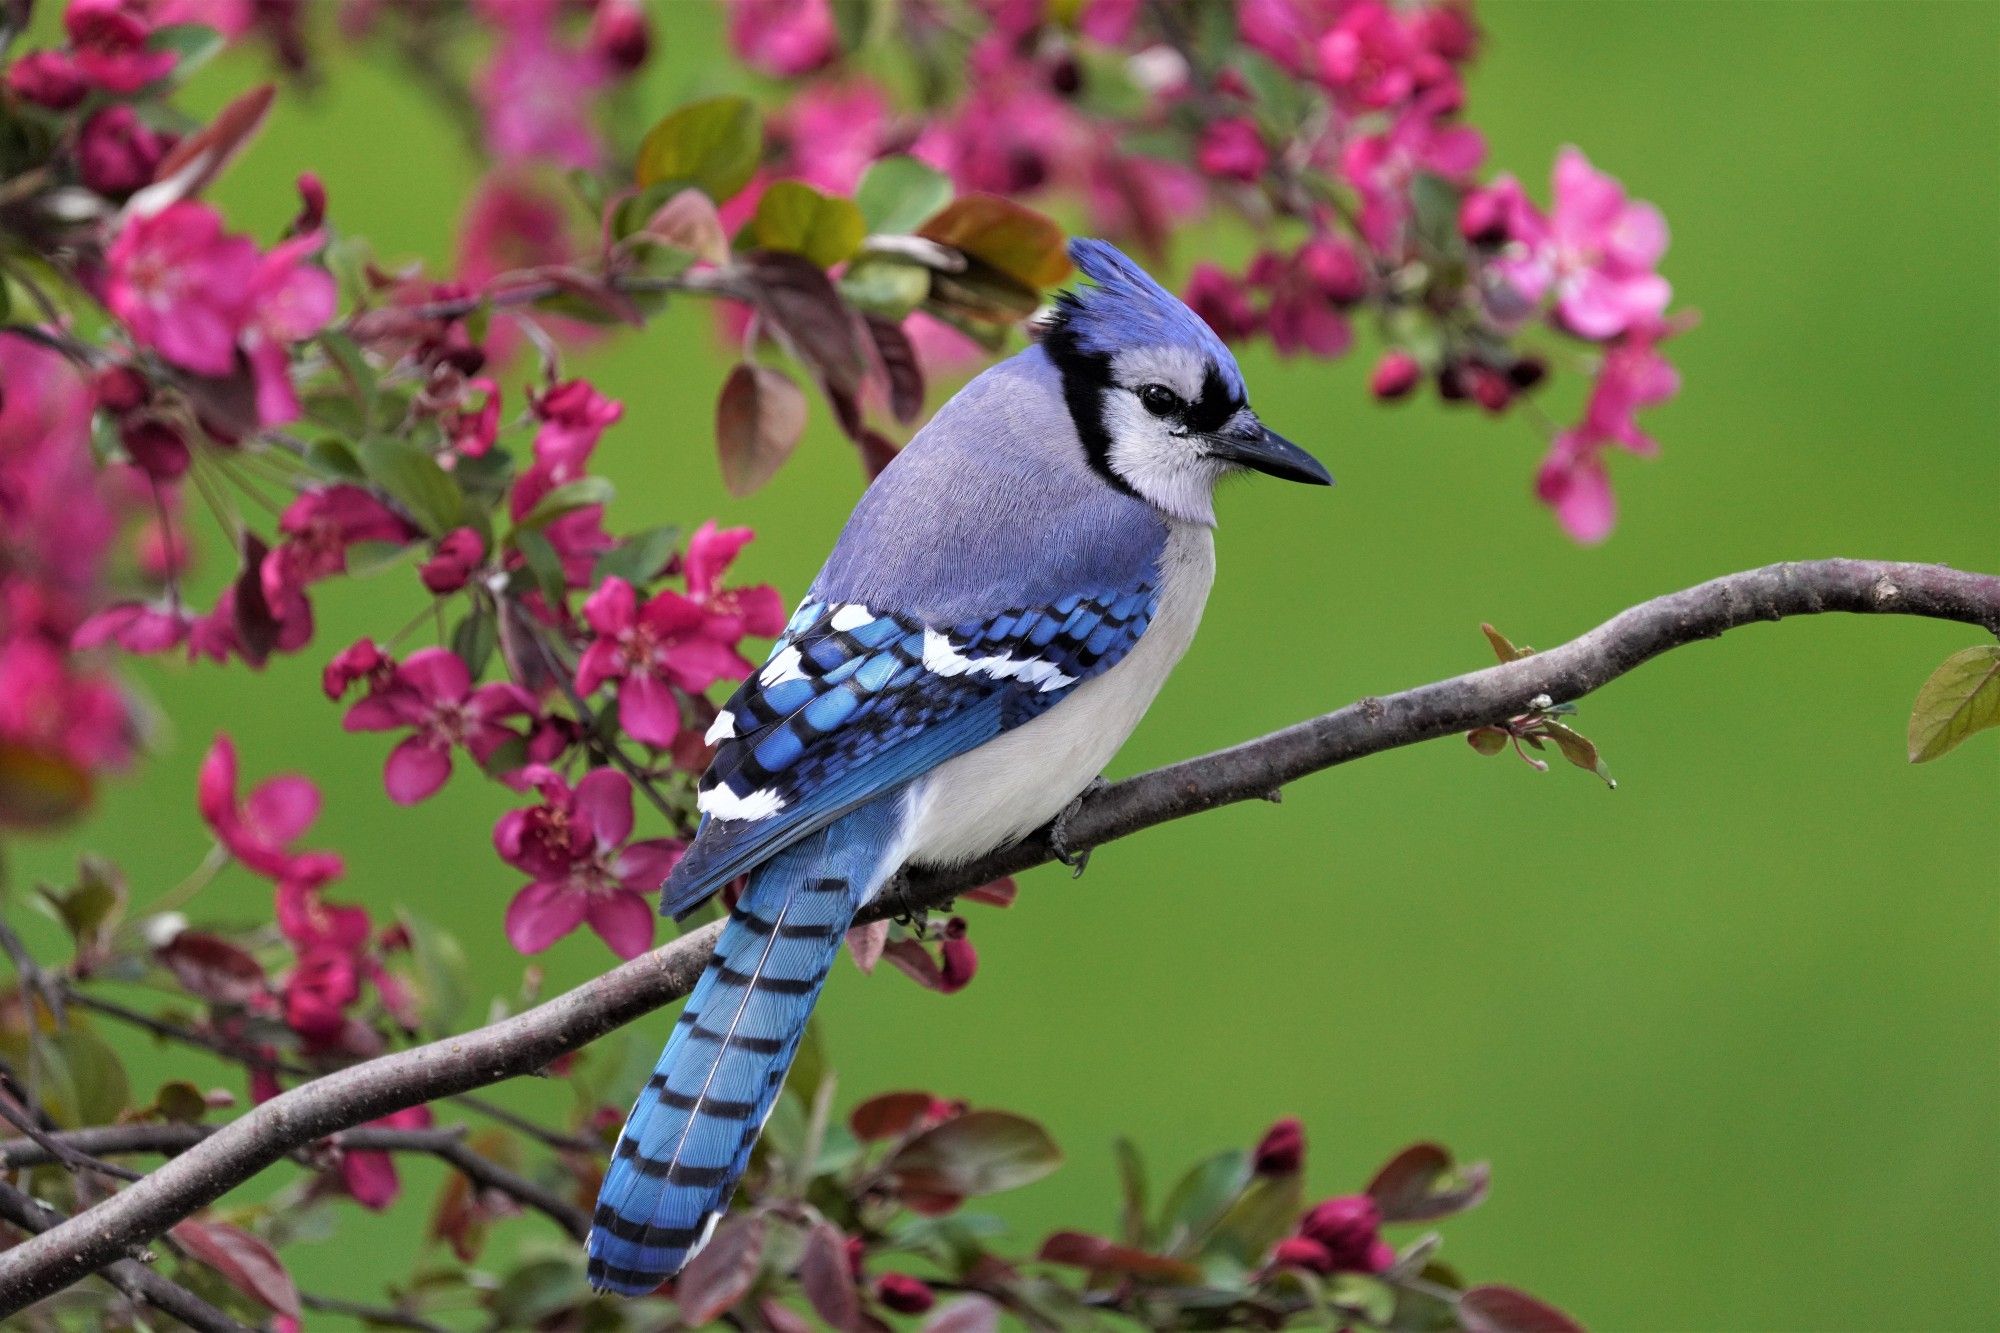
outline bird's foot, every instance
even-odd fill
[[[1072,878],[1080,878],[1088,864],[1092,849],[1073,850],[1068,846],[1067,825],[1078,813],[1088,799],[1110,785],[1102,776],[1093,779],[1087,788],[1070,802],[1051,824],[1049,838],[1055,859],[1072,870]]]
[[[920,902],[913,896],[908,874],[899,871],[881,891],[879,896],[890,910],[889,920],[893,923],[912,929],[921,935],[929,923],[933,905]],[[951,904],[946,904],[944,910],[949,910]]]

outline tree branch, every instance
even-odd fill
[[[1826,560],[1771,566],[1728,576],[1638,605],[1571,642],[1524,659],[1380,698],[1371,698],[1243,744],[1135,777],[1091,796],[1067,825],[1066,843],[1077,852],[1157,824],[1246,799],[1262,799],[1299,777],[1371,754],[1504,721],[1543,706],[1577,700],[1660,653],[1757,621],[1831,612],[1916,615],[1971,624],[2000,635],[2000,578],[1929,565],[1849,560]],[[402,1108],[538,1070],[550,1060],[687,993],[704,968],[722,927],[713,922],[534,1009],[482,1029],[364,1062],[292,1089],[240,1117],[140,1181],[68,1222],[0,1255],[0,1315],[12,1313],[105,1265],[306,1143]],[[959,891],[1054,859],[1046,830],[966,867],[911,875],[903,891],[906,901],[940,906]],[[871,919],[891,910],[880,900],[863,915]]]

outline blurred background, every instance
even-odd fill
[[[1661,659],[1586,701],[1578,725],[1599,744],[1620,788],[1441,741],[1331,771],[1263,803],[1180,822],[1100,850],[1084,878],[1034,871],[1013,911],[974,910],[980,977],[950,998],[841,965],[820,1014],[844,1098],[917,1087],[1042,1119],[1069,1154],[1060,1173],[996,1202],[1026,1243],[1054,1227],[1113,1227],[1112,1139],[1130,1133],[1160,1176],[1294,1114],[1307,1123],[1314,1196],[1354,1189],[1398,1146],[1428,1136],[1496,1166],[1492,1199],[1451,1229],[1446,1258],[1471,1278],[1520,1284],[1602,1329],[2000,1328],[1991,1264],[2000,1235],[2000,745],[1983,736],[1933,766],[1907,765],[1902,732],[1917,684],[1975,631],[1923,620],[1830,617],[1748,628]],[[1539,198],[1554,151],[1570,138],[1671,221],[1666,273],[1702,325],[1673,346],[1685,390],[1650,418],[1662,458],[1614,461],[1622,521],[1603,547],[1574,546],[1527,492],[1540,441],[1525,421],[1368,400],[1368,347],[1331,366],[1249,354],[1244,368],[1264,417],[1326,459],[1341,483],[1332,493],[1246,482],[1223,498],[1219,581],[1201,638],[1113,772],[1121,775],[1239,740],[1347,702],[1486,664],[1480,621],[1547,647],[1644,598],[1771,560],[1853,554],[2000,569],[2000,258],[2000,8],[1970,4],[1631,5],[1486,3],[1470,115]],[[247,674],[138,664],[165,720],[158,749],[73,838],[13,847],[15,881],[63,880],[85,846],[122,862],[141,903],[180,879],[208,848],[193,810],[195,769],[215,730],[234,734],[247,775],[308,770],[328,796],[312,841],[348,857],[343,898],[420,911],[466,942],[480,994],[519,998],[520,961],[500,932],[516,879],[489,848],[502,790],[463,779],[415,810],[390,806],[379,783],[384,739],[344,734],[318,686],[320,650]],[[693,305],[572,363],[627,409],[598,456],[619,487],[613,526],[714,517],[759,531],[737,571],[799,594],[862,486],[852,451],[822,419],[776,482],[747,502],[725,495],[710,454],[713,394],[728,363]],[[216,200],[237,227],[271,238],[295,208],[291,177],[308,165],[327,181],[335,222],[393,256],[445,262],[476,168],[444,123],[394,72],[348,61],[313,96],[289,96]],[[302,1285],[338,1290],[408,1271],[429,1203],[346,1217],[336,1242],[288,1252]],[[659,7],[660,50],[634,106],[648,120],[718,79],[719,15],[679,0]],[[370,584],[329,583],[317,600],[325,652],[380,624]],[[606,968],[610,954],[582,931],[546,954],[546,995]],[[134,1080],[179,1076],[240,1088],[240,1073],[164,1048],[134,1059]],[[197,83],[190,109],[209,112],[262,73],[255,57],[233,56]],[[268,915],[269,887],[234,872],[209,891],[223,919]],[[1196,231],[1172,263],[1247,255],[1247,236]],[[556,1112],[561,1086],[499,1088],[510,1104]],[[649,1057],[671,1024],[663,1012],[631,1030]],[[412,1162],[404,1179],[427,1202],[440,1177]]]

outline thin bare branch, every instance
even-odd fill
[[[1111,785],[1089,798],[1067,824],[1066,845],[1078,852],[1157,824],[1237,801],[1266,798],[1288,782],[1356,758],[1505,721],[1535,708],[1577,700],[1660,653],[1754,622],[1830,612],[1915,615],[1967,623],[2000,634],[2000,577],[1934,566],[1846,559],[1769,566],[1725,577],[1638,605],[1569,643],[1527,658],[1389,696],[1368,699],[1252,741]],[[399,1109],[539,1070],[552,1059],[687,993],[705,967],[721,928],[713,922],[531,1010],[485,1028],[358,1064],[286,1092],[228,1124],[154,1173],[73,1220],[0,1255],[0,1315],[14,1312],[114,1260],[302,1145]],[[912,876],[903,897],[939,906],[964,889],[1053,859],[1046,830],[969,866]]]

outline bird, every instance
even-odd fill
[[[1126,740],[1193,639],[1214,576],[1215,484],[1245,469],[1311,485],[1333,480],[1314,456],[1266,427],[1250,406],[1236,359],[1204,321],[1108,241],[1075,237],[1068,254],[1088,283],[1057,295],[1025,349],[987,369],[948,400],[862,494],[826,562],[760,668],[720,708],[706,737],[715,754],[697,786],[698,831],[662,888],[662,912],[683,918],[738,877],[748,875],[721,936],[619,1138],[602,1184],[587,1243],[587,1278],[598,1291],[643,1295],[678,1273],[715,1231],[778,1094],[852,919],[905,866],[959,866],[1066,816]]]

